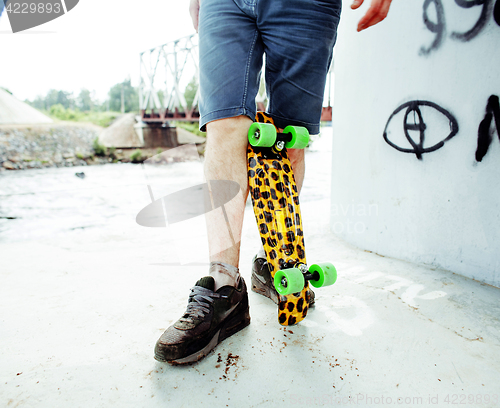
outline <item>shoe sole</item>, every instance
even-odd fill
[[[202,349],[188,356],[179,359],[171,360],[166,360],[156,353],[154,358],[158,361],[162,362],[166,362],[172,365],[178,365],[191,364],[196,362],[208,355],[216,346],[226,339],[244,328],[250,324],[250,316],[248,306],[241,321],[241,314],[237,314],[234,316],[228,318],[227,323],[216,332],[208,344]]]
[[[278,304],[278,297],[276,292],[273,288],[274,292],[267,286],[252,274],[251,279],[251,290],[270,299],[276,304]]]
[[[272,300],[276,304],[278,304],[278,295],[275,289],[270,287],[266,285],[256,277],[252,273],[251,280],[251,290],[256,293],[264,296]],[[310,301],[309,307],[313,307],[315,304],[315,297]]]

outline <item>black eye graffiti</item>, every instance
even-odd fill
[[[443,147],[445,143],[457,134],[459,129],[458,123],[454,116],[445,109],[434,103],[427,101],[414,100],[405,103],[398,107],[390,116],[385,127],[383,136],[385,141],[392,147],[397,150],[406,153],[411,153],[416,155],[417,159],[422,160],[422,154],[435,151]],[[425,123],[421,108],[423,106],[432,108],[444,116],[449,122],[450,128],[450,132],[442,138],[439,142],[427,147],[425,145],[425,137],[427,126]],[[399,146],[395,143],[389,140],[388,129],[392,119],[400,112],[406,109],[403,122],[403,129],[405,137],[411,147],[409,148]],[[418,132],[418,140],[414,140],[410,134],[410,130]]]

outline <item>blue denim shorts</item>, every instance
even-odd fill
[[[255,98],[259,90],[261,72],[265,53],[265,76],[268,101],[267,111],[273,118],[278,128],[293,125],[305,126],[313,134],[318,134],[327,73],[331,62],[341,10],[341,0],[201,0],[199,31],[200,73],[200,129],[205,131],[207,123],[219,119],[244,115],[254,120],[256,112]]]

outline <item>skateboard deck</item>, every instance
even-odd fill
[[[295,325],[306,317],[310,305],[311,293],[308,281],[313,279],[306,265],[305,247],[298,191],[292,167],[283,141],[276,140],[272,146],[254,146],[251,139],[252,127],[249,132],[249,143],[247,151],[248,176],[251,196],[256,220],[272,278],[275,280],[275,288],[278,284],[275,275],[294,269],[296,275],[308,275],[296,286],[297,292],[283,295],[278,290],[278,320],[281,325]],[[274,124],[272,118],[261,112],[257,112],[256,122]],[[333,272],[329,273],[329,278],[322,280],[320,286],[332,284]],[[326,267],[329,271],[333,268],[336,280],[336,271],[331,264],[320,264],[320,274]],[[276,127],[275,134],[282,135]],[[292,276],[286,276],[290,281]]]

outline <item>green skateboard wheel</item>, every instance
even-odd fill
[[[309,133],[307,129],[303,127],[295,126],[287,126],[283,131],[284,134],[290,133],[292,137],[291,141],[287,142],[284,146],[288,149],[302,149],[306,147],[309,141]]]
[[[248,138],[249,142],[252,146],[259,147],[269,147],[273,146],[276,140],[276,129],[274,125],[269,123],[264,123],[254,122],[251,126],[248,132]]]
[[[309,267],[309,271],[316,279],[310,280],[311,285],[317,288],[332,285],[336,282],[337,278],[337,273],[336,269],[332,264],[328,262],[313,264]],[[316,272],[318,276],[314,276]]]
[[[286,296],[295,293],[299,292],[303,289],[305,284],[305,280],[303,275],[301,271],[297,268],[286,269],[277,271],[274,277],[274,284],[277,291],[280,295]]]

